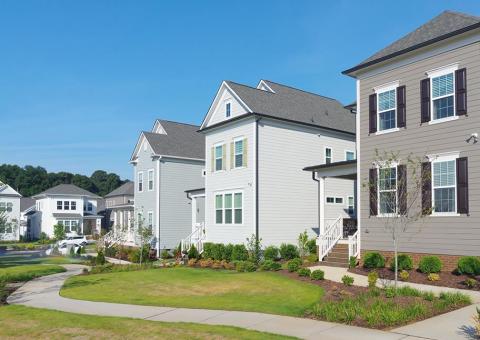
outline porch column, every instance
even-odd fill
[[[196,226],[196,222],[197,206],[196,197],[192,197],[191,203],[192,213],[192,232],[194,231]]]
[[[127,227],[129,231],[131,228],[131,212],[129,209],[127,212]]]
[[[121,209],[119,212],[119,225],[122,229],[124,225],[123,221],[124,222],[123,212]]]
[[[114,220],[114,225],[113,223],[114,230],[117,226],[118,221],[117,216],[117,211],[114,211],[113,214]]]
[[[324,235],[325,229],[325,177],[319,177],[319,229],[319,236]]]

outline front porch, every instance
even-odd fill
[[[319,233],[317,239],[318,253],[319,261],[327,263],[336,266],[347,266],[350,258],[360,256],[360,235],[358,231],[356,215],[357,201],[357,179],[356,160],[351,160],[313,166],[304,168],[304,170],[312,172],[312,179],[318,183],[318,217]],[[340,211],[337,217],[333,218],[327,217],[332,209],[328,202],[332,198],[326,195],[327,178],[333,178],[346,180],[350,180],[353,187],[353,196],[347,197],[347,205],[345,211]],[[337,199],[343,199],[345,198],[332,196],[335,204]]]

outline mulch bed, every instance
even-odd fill
[[[16,290],[22,286],[25,282],[18,282],[13,283],[7,283],[4,288],[0,288],[0,306],[3,305],[7,305],[7,303],[6,301],[8,296],[10,295]]]
[[[409,278],[407,282],[423,284],[436,286],[470,290],[480,291],[480,276],[474,277],[478,283],[475,288],[469,288],[464,284],[465,280],[472,277],[465,275],[461,275],[451,272],[445,272],[443,271],[439,273],[440,279],[439,281],[430,281],[427,279],[427,275],[420,272],[416,270],[409,270]],[[379,275],[379,279],[385,279],[394,280],[394,272],[388,268],[383,268],[379,269],[375,269]],[[363,275],[367,276],[373,269],[369,269],[361,267],[357,267],[348,269],[348,271],[356,274]]]

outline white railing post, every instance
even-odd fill
[[[323,261],[323,259],[331,250],[335,245],[343,236],[343,219],[340,215],[332,224],[327,227],[324,234],[319,236],[319,261]]]

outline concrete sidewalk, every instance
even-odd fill
[[[400,334],[356,327],[308,319],[251,312],[228,311],[146,306],[75,300],[62,297],[58,294],[64,282],[70,276],[79,274],[84,267],[79,265],[65,265],[67,272],[42,277],[28,282],[12,294],[6,301],[10,304],[18,304],[32,307],[43,308],[82,314],[136,318],[155,321],[178,322],[191,322],[205,324],[235,326],[253,330],[263,331],[306,339],[337,340],[341,339],[372,340],[380,339],[393,340],[411,340],[419,338]]]

